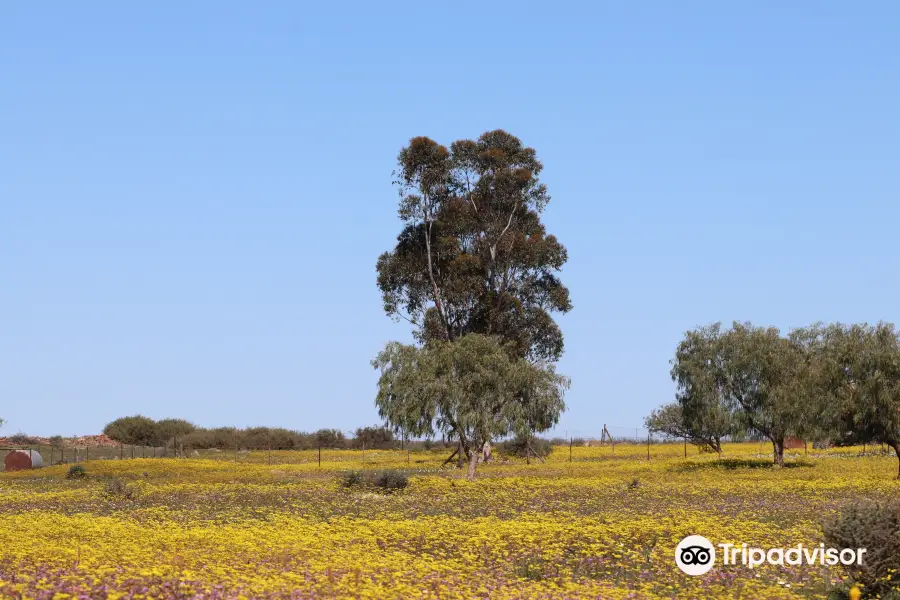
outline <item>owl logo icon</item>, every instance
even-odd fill
[[[715,560],[715,553],[713,544],[705,537],[697,535],[693,535],[683,538],[676,547],[675,556],[676,564],[681,571],[689,575],[695,576],[705,574],[714,566]]]

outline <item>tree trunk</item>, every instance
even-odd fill
[[[458,452],[457,456],[458,464],[458,468],[461,469],[464,467],[465,456],[464,452],[463,447],[462,437],[460,435],[460,439],[458,443]]]
[[[782,437],[777,439],[773,439],[774,461],[775,466],[784,467],[784,441]]]
[[[898,460],[898,479],[900,479],[900,442],[887,442],[894,450],[897,456]]]
[[[468,480],[474,480],[479,456],[477,452],[474,451],[470,453],[468,468],[467,477]]]

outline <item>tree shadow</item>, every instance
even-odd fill
[[[755,469],[771,469],[775,468],[772,460],[760,459],[750,459],[724,458],[715,460],[698,462],[693,461],[675,466],[673,470],[679,472],[691,472],[703,470],[724,470]],[[786,461],[783,468],[787,469],[798,468],[810,468],[815,467],[813,463],[802,460]]]

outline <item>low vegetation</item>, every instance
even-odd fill
[[[898,493],[893,456],[865,453],[858,447],[785,451],[785,469],[775,468],[764,444],[723,444],[722,457],[691,448],[685,459],[683,444],[654,444],[649,462],[646,445],[572,446],[556,447],[542,462],[513,456],[480,465],[481,478],[469,482],[458,469],[441,467],[447,452],[380,450],[329,450],[319,468],[317,451],[251,451],[238,462],[213,451],[198,459],[94,460],[83,464],[91,476],[76,486],[65,480],[68,465],[0,474],[0,597],[42,598],[62,589],[72,597],[96,597],[97,588],[112,597],[208,597],[213,589],[219,598],[349,597],[372,598],[596,598],[650,600],[671,598],[809,600],[845,594],[851,583],[865,583],[865,594],[894,585],[897,517],[896,509],[853,508],[863,495],[874,506],[887,507]],[[871,573],[819,565],[742,567],[719,565],[700,578],[683,575],[673,564],[673,547],[688,534],[703,534],[715,543],[746,543],[765,548],[828,543],[865,545],[885,562],[872,563]]]

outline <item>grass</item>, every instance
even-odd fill
[[[323,450],[320,469],[317,451],[252,452],[242,457],[211,452],[189,459],[93,460],[83,464],[90,476],[80,480],[66,479],[67,464],[0,475],[0,597],[51,598],[56,591],[96,598],[138,593],[150,597],[236,598],[240,597],[369,598],[822,598],[846,575],[836,567],[718,567],[701,577],[685,576],[673,566],[674,545],[687,534],[702,534],[712,540],[765,547],[817,545],[821,539],[820,519],[857,497],[885,499],[898,495],[895,457],[860,454],[862,448],[787,453],[787,469],[772,469],[770,448],[759,444],[729,444],[720,459],[677,444],[653,444],[648,462],[646,444],[575,448],[558,447],[543,462],[514,459],[479,466],[477,481],[465,481],[463,472],[440,465],[450,451],[365,451]],[[398,469],[409,475],[409,485],[389,495],[343,487],[341,475],[353,470],[378,473]],[[111,480],[120,481],[128,496],[109,492]]]

